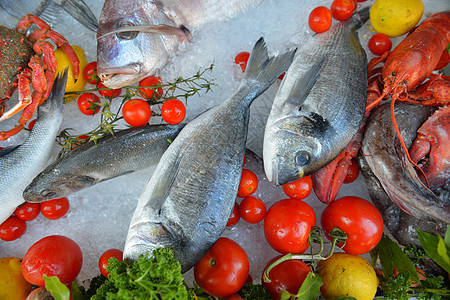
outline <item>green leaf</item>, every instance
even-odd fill
[[[377,250],[374,252],[378,253],[378,255],[382,269],[386,277],[393,275],[393,254],[391,250],[390,249],[388,239],[384,234],[382,238],[374,250]]]
[[[309,300],[313,300],[317,299],[320,295],[320,287],[322,286],[323,282],[319,274],[313,272],[309,272],[307,276],[301,286],[297,294],[298,295],[294,295],[285,290],[282,290],[280,300],[285,300],[293,298],[294,299]]]
[[[450,225],[448,225],[447,228],[445,235],[445,244],[447,248],[450,248]]]
[[[431,234],[420,230],[415,228],[418,234],[419,240],[422,246],[429,257],[448,272],[450,271],[449,247],[446,246],[444,241],[441,236]]]
[[[70,292],[66,285],[62,284],[57,276],[53,276],[49,277],[44,274],[43,277],[44,277],[45,285],[46,290],[50,292],[55,299],[56,300],[68,300],[70,297]]]

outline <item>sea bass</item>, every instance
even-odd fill
[[[50,24],[57,22],[59,13],[64,10],[91,31],[96,31],[98,27],[97,19],[87,4],[82,0],[54,0],[50,1],[38,0],[0,0],[0,24],[9,28],[15,28],[20,20],[27,14],[32,14],[41,18],[45,21]]]
[[[153,75],[167,64],[169,58],[183,41],[190,41],[195,29],[208,22],[225,20],[237,15],[246,9],[262,1],[263,0],[164,0],[160,1],[142,0],[125,1],[121,0],[106,0],[102,9],[99,21],[99,28],[97,34],[97,71],[104,84],[111,88],[117,88],[133,84],[148,76]]]
[[[429,189],[420,180],[413,166],[408,160],[392,123],[390,104],[384,104],[371,113],[365,132],[362,144],[362,152],[368,165],[392,201],[404,211],[419,219],[430,222],[441,222],[450,224],[450,204],[440,199]],[[428,117],[435,108],[403,103],[396,103],[394,111],[396,121],[406,147],[410,147],[418,129]]]
[[[291,51],[273,58],[269,58],[264,40],[260,38],[254,47],[244,77],[235,93],[220,105],[205,112],[187,124],[162,157],[153,174],[140,196],[137,207],[131,221],[124,251],[124,257],[134,259],[159,247],[167,247],[172,249],[175,257],[180,261],[183,272],[187,271],[201,258],[220,236],[225,228],[233,208],[238,189],[244,158],[249,116],[249,107],[252,101],[267,89],[287,68],[291,62],[295,51]]]
[[[362,122],[366,104],[367,74],[367,60],[365,52],[361,45],[356,31],[368,18],[369,9],[363,10],[346,21],[338,23],[325,33],[317,34],[304,46],[300,48],[286,74],[275,97],[271,111],[268,118],[264,136],[263,156],[265,172],[268,180],[280,185],[290,182],[314,172],[332,161],[347,145],[358,130]]]
[[[127,129],[105,137],[98,140],[96,144],[92,142],[86,143],[57,159],[33,179],[31,183],[25,190],[23,194],[24,199],[29,202],[40,202],[52,199],[64,197],[104,181],[126,174],[154,166],[158,163],[161,156],[175,138],[184,125],[149,125],[144,127]]]
[[[36,122],[32,130],[27,138],[22,145],[4,152],[0,159],[0,224],[6,220],[20,204],[24,202],[22,195],[24,190],[37,174],[45,168],[53,147],[55,144],[55,139],[63,119],[63,100],[66,84],[68,71],[66,70],[62,76],[55,79],[52,91],[49,97],[38,109],[38,114]]]

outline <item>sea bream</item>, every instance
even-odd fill
[[[191,35],[195,35],[195,31],[199,26],[209,23],[228,19],[261,2],[262,0],[162,0],[158,1],[144,0],[125,1],[121,0],[105,0],[99,20],[99,28],[97,34],[97,71],[104,84],[111,88],[117,88],[136,83],[148,76],[154,75],[166,65],[170,56],[174,54],[182,42],[191,40]]]
[[[0,153],[0,224],[5,221],[24,200],[22,194],[24,190],[37,174],[45,168],[51,153],[52,148],[55,144],[55,139],[63,119],[63,100],[67,78],[67,69],[61,77],[57,76],[53,85],[52,91],[49,97],[38,109],[38,114],[36,122],[33,128],[24,143],[17,147],[7,149]]]
[[[187,124],[165,152],[140,197],[130,225],[124,251],[124,258],[136,259],[141,255],[150,254],[157,247],[167,247],[173,250],[174,256],[180,261],[183,272],[187,271],[201,258],[220,236],[225,228],[233,208],[238,189],[244,158],[249,116],[249,107],[252,101],[267,89],[287,68],[292,60],[295,50],[275,57],[269,58],[264,40],[261,38],[253,48],[244,78],[235,93],[219,105],[203,113]]]
[[[331,162],[347,145],[358,130],[363,119],[366,104],[367,74],[367,60],[365,52],[360,43],[356,30],[362,26],[369,16],[369,10],[366,8],[352,16],[349,20],[337,23],[326,32],[314,35],[308,43],[299,49],[280,86],[274,100],[267,122],[264,136],[263,155],[265,172],[268,180],[280,185],[290,182],[312,173]]]
[[[40,202],[57,198],[66,197],[81,190],[116,177],[155,166],[166,149],[184,126],[184,124],[172,125],[149,125],[142,127],[123,130],[99,139],[96,143],[90,141],[80,146],[56,160],[34,178],[23,194],[24,199],[29,202]]]

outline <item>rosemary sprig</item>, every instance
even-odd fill
[[[71,134],[72,128],[64,128],[56,138],[58,144],[62,147],[59,156],[73,149],[86,142],[92,141],[96,143],[98,139],[106,135],[115,133],[118,125],[117,122],[123,118],[121,113],[122,107],[125,102],[135,97],[143,98],[152,106],[164,103],[167,99],[184,99],[187,104],[189,98],[202,92],[205,94],[212,90],[213,79],[208,79],[206,75],[212,72],[213,64],[211,66],[187,78],[179,77],[173,82],[146,87],[130,86],[123,87],[121,95],[115,98],[103,97],[101,103],[91,103],[90,109],[100,109],[100,122],[95,128],[86,133],[78,134]],[[110,90],[107,88],[99,88],[95,88],[77,92],[72,92],[66,93],[64,100],[66,102],[74,100],[81,94],[86,93],[94,93],[100,90]],[[162,88],[164,92],[161,98],[157,99],[150,99],[140,92],[143,88],[156,90]],[[121,102],[117,109],[112,110],[112,102],[116,100],[121,97]],[[159,116],[159,113],[152,109],[152,116]]]

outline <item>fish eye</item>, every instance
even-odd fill
[[[127,31],[123,32],[120,32],[116,33],[116,34],[119,39],[123,39],[130,40],[136,38],[136,37],[138,34],[138,32],[136,31]],[[125,27],[134,26],[134,24],[132,22],[124,20],[119,20],[115,25],[115,29]]]
[[[51,198],[56,195],[56,193],[52,191],[44,190],[45,191],[41,192],[41,195],[46,198]]]
[[[308,164],[310,159],[309,154],[307,152],[303,151],[300,151],[296,153],[295,159],[295,163],[300,166],[304,166]]]

